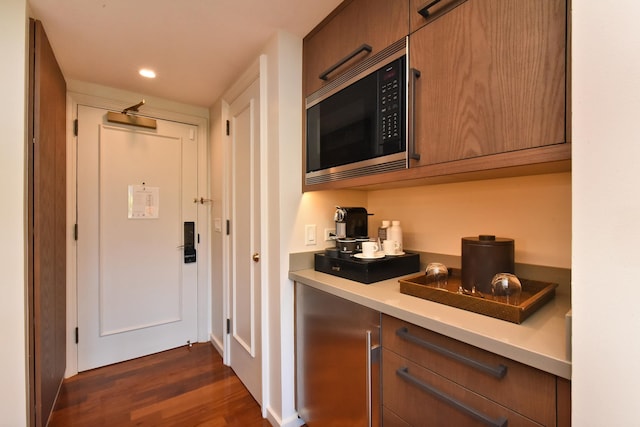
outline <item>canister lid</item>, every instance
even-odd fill
[[[462,240],[463,243],[470,244],[483,245],[492,246],[513,245],[514,240],[510,238],[497,237],[494,235],[483,234],[478,236],[468,237],[463,237]]]

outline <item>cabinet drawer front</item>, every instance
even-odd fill
[[[353,0],[328,21],[322,23],[304,39],[303,48],[304,95],[306,96],[322,87],[326,82],[319,78],[319,74],[352,52],[360,45],[367,44],[373,48],[371,54],[375,54],[399,40],[408,35],[408,0]],[[363,54],[357,56],[329,76],[328,81],[369,55]]]
[[[523,427],[538,426],[538,424],[490,400],[385,349],[383,353],[383,406],[398,415],[411,426],[483,426],[492,425],[496,426]]]
[[[555,425],[555,377],[550,374],[430,331],[389,316],[383,316],[383,347],[471,390],[520,413],[544,425]],[[428,344],[421,345],[421,340]]]

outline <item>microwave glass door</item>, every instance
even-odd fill
[[[404,57],[349,85],[345,88],[307,109],[307,173],[376,158],[385,155],[398,153],[405,150],[404,133],[401,125],[404,113],[401,107],[402,95],[393,99],[388,94],[402,92],[402,70],[404,63]],[[389,138],[385,133],[394,122],[400,134]],[[396,111],[390,111],[394,106]]]

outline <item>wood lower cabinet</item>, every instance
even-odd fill
[[[571,427],[571,381],[562,378],[558,378],[557,387],[557,411],[558,427]]]
[[[388,408],[383,408],[382,412],[383,416],[383,427],[412,427],[400,418]]]
[[[558,378],[553,375],[424,329],[392,317],[384,315],[382,321],[382,338],[383,417],[386,426],[441,426],[458,425],[471,426],[480,425],[511,426],[559,426],[564,424],[557,422],[557,390]]]
[[[567,19],[566,0],[468,0],[433,20],[410,36],[410,66],[420,71],[421,76],[415,81],[415,151],[420,157],[411,161],[411,167],[426,166],[565,143],[567,126],[565,113],[567,92],[566,75],[566,57]],[[411,17],[419,14],[412,8]]]
[[[350,0],[342,3],[333,13],[306,36],[303,42],[303,80],[305,97],[319,89],[339,74],[365,58],[378,52],[407,36],[409,32],[409,23],[408,0]],[[319,75],[350,54],[363,44],[367,44],[372,48],[371,52],[362,51],[333,72],[328,75],[326,80],[320,79]]]
[[[528,418],[458,384],[390,351],[385,349],[383,353],[383,374],[384,405],[403,419],[411,426],[508,426],[512,427],[523,426],[532,427],[540,425]]]

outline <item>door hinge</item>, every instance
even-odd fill
[[[226,234],[229,235],[230,235],[230,220],[226,220]]]
[[[76,224],[78,223],[74,224],[74,232],[73,230],[74,240],[77,241],[78,239],[78,224]]]
[[[200,235],[201,234],[197,233],[197,243],[200,244]]]
[[[230,134],[230,121],[228,120],[226,120],[226,135],[229,136]]]
[[[74,136],[78,136],[78,119],[75,119],[74,122],[73,126]]]
[[[227,325],[226,326],[227,330],[227,334],[229,334],[231,330],[231,321],[228,317],[227,321]]]
[[[75,329],[75,343],[78,344],[79,342],[79,329],[77,326]]]

